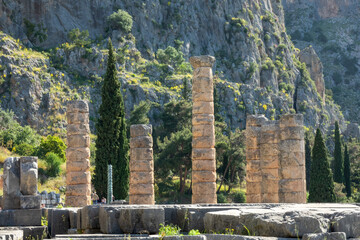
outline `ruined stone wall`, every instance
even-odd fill
[[[217,203],[216,188],[216,169],[215,146],[214,108],[213,97],[213,85],[212,66],[215,62],[215,58],[210,56],[200,56],[198,57],[191,57],[190,62],[194,68],[194,73],[192,87],[193,108],[192,113],[192,134],[193,132],[192,146],[192,203]]]
[[[129,200],[129,204],[146,204],[153,205],[155,204],[154,185],[154,169],[153,152],[152,125],[139,124],[137,125],[132,125],[130,128],[130,161],[129,165],[130,169]]]
[[[67,145],[68,147],[66,153],[67,160],[66,165],[66,198],[65,202],[66,206],[77,207],[85,206],[91,204],[91,185],[90,164],[90,144],[89,113],[88,104],[84,101],[70,101],[67,106]]]
[[[283,115],[279,121],[270,121],[262,115],[258,116],[249,116],[247,120],[246,135],[246,157],[247,163],[246,170],[247,192],[247,203],[306,203],[305,166],[304,134],[303,125],[303,116],[299,114]]]

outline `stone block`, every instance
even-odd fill
[[[246,174],[246,182],[261,182],[262,180],[262,174],[260,170],[260,169],[257,171],[250,171],[252,172],[247,171]]]
[[[258,142],[258,138],[254,137],[246,137],[246,146],[247,150],[249,148],[256,148],[260,147],[257,145],[259,144]]]
[[[154,185],[152,184],[133,184],[130,186],[129,193],[131,195],[136,195],[140,194],[149,195],[154,194]]]
[[[41,226],[41,219],[42,213],[41,209],[17,209],[13,210],[6,210],[0,211],[0,226]]]
[[[260,144],[278,144],[280,141],[279,134],[276,132],[261,132],[261,137],[260,135],[259,140]]]
[[[346,234],[343,232],[332,232],[330,233],[320,233],[304,234],[304,237],[303,235],[302,240],[346,240]]]
[[[151,148],[132,148],[134,149],[130,149],[130,158],[136,160],[153,160],[153,149]]]
[[[347,211],[340,213],[336,214],[332,220],[332,223],[333,231],[338,232],[345,232],[346,236],[346,238],[359,238],[360,236],[360,230],[359,225],[360,227],[360,213],[359,211],[353,212],[355,211]]]
[[[279,119],[279,124],[281,128],[286,127],[290,127],[303,126],[303,115],[301,114],[289,114],[281,116],[280,121]]]
[[[37,184],[38,172],[37,157],[21,157],[20,160],[20,192],[24,195],[36,195],[37,193]]]
[[[199,67],[201,68],[194,69],[193,74],[194,78],[208,77],[212,77],[212,71],[211,67]]]
[[[151,136],[152,134],[152,125],[150,124],[137,124],[135,125],[131,125],[130,128],[130,135],[133,139],[133,137],[146,136]]]
[[[68,124],[67,127],[67,135],[85,135],[90,134],[90,131],[89,124]]]
[[[280,190],[279,195],[279,202],[284,203],[306,203],[306,192],[281,192]]]
[[[216,180],[216,172],[214,171],[192,171],[192,179],[193,183],[200,183],[215,182]]]
[[[128,208],[120,209],[119,214],[118,223],[122,231],[127,234],[140,233],[145,231],[151,234],[157,233],[160,227],[160,224],[164,224],[165,218],[165,213],[164,208],[160,207],[148,207],[141,208],[143,207],[132,208]]]
[[[77,207],[81,207],[85,206],[90,205],[92,204],[91,197],[92,196],[87,196],[81,195],[83,196],[66,196],[65,203],[66,206]]]
[[[194,68],[196,69],[202,67],[207,67],[211,68],[215,62],[215,58],[212,56],[206,55],[202,55],[204,56],[196,56],[190,57],[190,62],[193,67]]]
[[[215,129],[214,125],[193,125],[192,128],[193,137],[198,137],[207,136],[211,137],[215,136]]]
[[[199,160],[193,159],[192,162],[192,170],[195,171],[211,171],[215,172],[216,170],[216,163],[215,159],[213,160]]]
[[[193,115],[198,114],[214,114],[214,103],[212,102],[194,102],[192,111]]]
[[[5,160],[3,169],[3,200],[2,205],[3,209],[19,209],[20,207],[20,198],[21,194],[20,189],[20,165],[19,158],[10,157]]]
[[[91,177],[90,172],[68,172],[66,175],[66,181],[67,185],[84,184],[90,184],[91,182]]]
[[[260,127],[265,124],[268,120],[265,116],[266,115],[260,114],[262,115],[251,115],[247,116],[246,123],[246,129],[248,129],[248,127]]]
[[[268,181],[272,181],[276,180],[275,181],[279,180],[279,169],[275,168],[271,169],[265,168],[260,171],[262,171],[263,179],[263,180]]]
[[[48,221],[48,225],[50,226],[50,235],[52,238],[56,236],[54,235],[61,234],[66,234],[70,228],[69,210],[67,209],[59,209],[53,208],[55,209],[49,209],[49,215],[50,217]]]
[[[153,172],[154,170],[154,164],[153,160],[133,160],[131,159],[129,163],[129,167],[131,172]]]
[[[261,158],[269,156],[278,156],[280,153],[280,148],[278,144],[262,144],[260,147],[260,158]]]
[[[260,158],[260,148],[252,149],[247,148],[246,151],[246,157],[247,161],[252,160],[259,160]]]
[[[285,127],[281,129],[280,134],[280,139],[283,140],[303,140],[304,138],[304,130],[303,126],[299,126],[295,127]]]
[[[77,213],[80,208],[68,208],[69,212],[69,219],[70,225],[70,229],[77,229]]]
[[[72,112],[68,112],[67,115],[67,123],[70,124],[89,124],[89,114],[87,113]]]
[[[203,193],[205,194],[216,195],[216,193],[217,187],[215,182],[202,182],[198,183],[194,182],[192,184],[192,188],[193,194],[198,194]]]
[[[279,203],[279,198],[278,191],[270,193],[262,193],[261,195],[262,201],[261,199],[262,203]]]
[[[305,164],[305,153],[303,152],[288,152],[286,153],[282,152],[280,156],[281,165],[282,167],[299,166],[304,166]]]
[[[287,167],[283,167],[280,169],[279,170],[283,179],[305,179],[306,177],[305,166],[285,166]]]
[[[119,214],[119,210],[117,207],[106,205],[99,207],[99,219],[100,229],[102,233],[107,234],[119,234],[123,233],[118,223]]]
[[[216,155],[216,151],[215,148],[192,148],[192,159],[201,160],[214,160]]]
[[[197,114],[192,116],[192,123],[193,127],[197,125],[214,125],[214,115],[212,114]],[[211,128],[210,130],[212,130]]]
[[[211,94],[213,87],[213,79],[211,75],[207,75],[207,76],[193,78],[192,91],[194,93],[204,93]],[[196,102],[198,101],[194,100],[192,101]]]
[[[89,111],[88,103],[86,101],[80,100],[76,100],[68,102],[67,107],[67,112],[77,112],[88,113]]]
[[[246,193],[250,195],[253,194],[260,194],[261,192],[262,186],[261,182],[247,182],[246,185]]]
[[[148,194],[150,195],[129,195],[129,202],[130,206],[132,204],[151,205],[154,205],[155,203],[155,198],[153,194]]]
[[[213,102],[214,100],[213,94],[213,90],[209,89],[208,92],[194,92],[193,90],[192,95],[193,102]]]
[[[72,146],[69,146],[66,151],[66,155],[67,161],[81,161],[84,159],[89,159],[90,157],[90,150],[89,148],[85,148],[81,147],[82,148],[76,148]]]
[[[282,193],[301,192],[305,192],[306,186],[305,179],[281,179],[279,182],[279,191]]]
[[[277,180],[273,180],[263,179],[262,184],[262,193],[276,193],[276,195],[279,191],[279,181]]]
[[[75,185],[67,185],[66,190],[66,196],[90,196],[91,194],[91,184],[77,184]]]
[[[246,202],[249,203],[261,203],[261,194],[246,194]]]
[[[87,229],[100,229],[99,217],[99,213],[100,205],[89,205],[91,206],[86,206],[81,209],[80,218],[80,224],[81,224],[80,228],[84,230]],[[79,224],[78,227],[79,229]]]
[[[41,196],[39,195],[25,195],[20,196],[20,205],[21,209],[40,209],[41,200]]]
[[[192,197],[192,204],[216,204],[217,202],[217,195],[215,194],[194,194],[193,192]]]
[[[279,156],[263,156],[265,157],[261,157],[260,164],[261,169],[271,169],[278,168],[280,167],[280,163]]]
[[[3,240],[22,240],[27,238],[24,238],[24,231],[19,229],[20,228],[0,228],[0,239]]]
[[[148,172],[135,172],[131,171],[130,174],[130,184],[153,184],[154,182],[154,173],[152,171]]]
[[[90,160],[86,159],[81,160],[83,161],[67,161],[66,164],[66,171],[69,172],[85,172],[90,170]]]
[[[134,137],[130,138],[130,147],[133,148],[152,148],[153,146],[153,140],[152,136],[140,136],[138,137]]]
[[[88,135],[68,135],[67,138],[67,145],[72,147],[75,148],[89,148],[90,146],[90,136]]]
[[[280,144],[280,151],[285,152],[305,152],[305,145],[304,140],[285,140],[287,141],[282,141]]]
[[[195,148],[214,148],[215,146],[215,137],[213,136],[210,137],[206,136],[204,137],[197,137],[192,139],[192,147]]]

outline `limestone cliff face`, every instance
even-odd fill
[[[360,115],[358,108],[360,100],[360,96],[358,93],[360,89],[360,48],[358,43],[360,42],[360,28],[359,24],[360,18],[360,5],[358,0],[311,0],[307,1],[283,0],[283,4],[286,15],[286,25],[288,32],[291,36],[292,40],[297,48],[303,49],[311,45],[318,55],[323,65],[324,71],[324,77],[326,88],[329,89],[328,95],[333,94],[334,101],[341,106],[345,117],[349,120],[353,122],[359,123]]]
[[[128,115],[134,106],[143,100],[149,100],[160,105],[151,109],[151,123],[156,125],[156,114],[160,111],[162,105],[172,99],[181,98],[179,91],[184,80],[189,81],[190,76],[180,76],[169,66],[166,71],[168,75],[164,77],[161,69],[155,68],[150,64],[154,59],[157,49],[175,45],[175,40],[184,41],[182,50],[187,60],[190,56],[208,54],[217,58],[214,68],[216,92],[219,105],[219,112],[233,129],[238,127],[244,128],[247,114],[264,114],[270,119],[277,119],[282,113],[296,112],[305,114],[304,121],[307,126],[327,128],[338,119],[344,128],[344,119],[339,109],[331,100],[324,102],[323,87],[317,89],[314,81],[306,77],[307,71],[302,68],[297,56],[298,54],[285,30],[283,6],[279,0],[239,0],[235,1],[189,0],[170,1],[160,0],[137,1],[123,0],[106,1],[102,0],[81,1],[59,0],[4,0],[0,7],[0,25],[4,32],[24,42],[25,46],[35,46],[45,48],[57,48],[43,58],[46,66],[46,80],[42,81],[41,72],[31,71],[26,78],[19,75],[18,82],[29,81],[25,91],[15,87],[10,90],[11,80],[8,75],[3,81],[0,93],[2,107],[14,110],[19,117],[23,115],[18,106],[35,122],[47,115],[53,127],[60,128],[64,123],[63,114],[66,98],[89,98],[91,120],[95,119],[100,100],[101,77],[105,71],[106,57],[106,41],[101,41],[110,36],[118,49],[126,48],[127,56],[123,63],[118,64],[122,71],[119,76],[123,84],[125,106]],[[123,41],[123,35],[116,31],[111,32],[107,30],[106,17],[121,8],[133,15],[134,22],[132,33],[136,39],[136,43],[132,40]],[[75,28],[88,30],[92,39],[99,39],[88,49],[79,47],[69,48],[61,44],[68,41],[66,33]],[[13,90],[20,91],[20,95],[37,85],[38,95],[22,104],[11,104],[20,100]],[[6,62],[4,70],[12,73],[11,66],[18,65],[18,60],[4,53],[2,63]],[[18,51],[19,45],[8,40],[6,47]],[[133,58],[145,65],[145,68],[132,65]],[[46,129],[49,121],[43,121],[39,128]],[[60,84],[61,89],[67,91],[56,91],[55,84]],[[43,109],[37,111],[42,106],[49,106],[53,111]],[[24,125],[30,123],[19,118]],[[28,69],[25,64],[21,69]],[[318,90],[322,96],[319,100]]]

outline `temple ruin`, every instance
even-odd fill
[[[282,116],[279,121],[269,121],[264,115],[250,116],[247,119],[246,134],[246,198],[248,203],[306,203],[305,153],[304,144],[304,139],[303,116],[300,114],[290,114]]]

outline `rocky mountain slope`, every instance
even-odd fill
[[[1,71],[0,88],[1,108],[13,110],[22,124],[30,124],[44,134],[51,132],[63,133],[66,100],[74,98],[84,98],[90,100],[91,122],[97,117],[96,112],[101,100],[99,94],[106,63],[106,37],[111,37],[119,55],[118,63],[119,73],[123,88],[127,114],[129,114],[135,104],[147,99],[155,103],[150,113],[151,122],[155,124],[162,105],[172,99],[180,99],[184,81],[190,84],[191,72],[162,64],[156,54],[158,50],[173,46],[182,51],[186,59],[193,55],[208,54],[213,55],[217,58],[215,70],[217,100],[220,105],[219,112],[230,125],[232,129],[239,127],[244,128],[247,114],[262,113],[274,120],[281,114],[289,112],[305,113],[305,124],[309,127],[320,127],[326,131],[337,120],[345,128],[345,121],[339,109],[329,96],[325,95],[321,68],[316,67],[318,56],[310,49],[302,53],[296,49],[286,33],[283,8],[280,0],[246,0],[228,1],[198,0],[189,2],[188,0],[170,1],[135,1],[117,0],[111,1],[27,0],[23,1],[11,0],[3,0],[0,4],[0,24],[2,31],[0,45],[0,57]],[[106,21],[107,17],[119,9],[124,9],[134,18],[134,24],[132,30],[133,35],[110,29]],[[68,39],[68,33],[75,28],[88,30],[93,41],[89,46],[78,45]],[[44,49],[46,52],[38,52],[29,48]]]
[[[360,105],[360,96],[358,93],[360,86],[360,25],[358,24],[360,20],[360,3],[356,0],[315,0],[305,1],[283,0],[283,4],[285,11],[287,29],[297,47],[301,49],[307,46],[311,45],[319,55],[324,67],[324,77],[327,88],[332,90],[334,100],[342,107],[345,117],[349,120],[353,122],[359,123],[360,117],[358,109]]]

